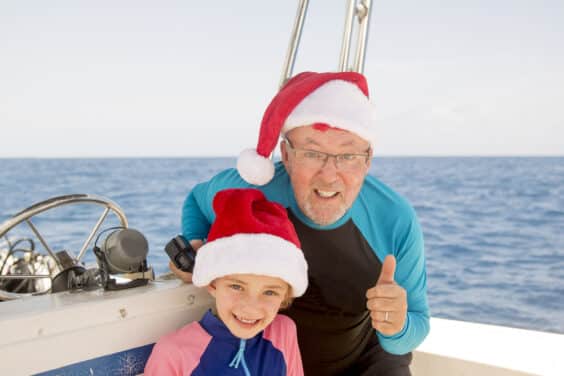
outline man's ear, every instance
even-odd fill
[[[287,151],[286,142],[285,140],[281,140],[280,143],[279,147],[280,147],[281,158],[283,162],[284,161],[287,160]]]
[[[280,143],[280,148],[281,160],[285,167],[288,172],[288,151],[286,143],[286,141],[282,140]]]
[[[370,147],[369,152],[369,158],[367,162],[367,171],[369,171],[373,157],[373,149],[374,148]]]
[[[213,296],[215,299],[216,295],[217,289],[215,285],[215,281],[212,281],[211,283],[206,286],[206,288],[209,294]]]

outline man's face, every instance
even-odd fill
[[[293,129],[285,134],[286,138],[291,144],[292,148],[283,141],[281,145],[282,160],[291,180],[297,203],[303,213],[314,222],[320,225],[332,224],[342,217],[351,206],[358,194],[370,166],[371,151],[368,142],[355,134],[345,131],[332,128],[319,130],[311,126],[303,126]],[[368,162],[364,158],[358,168],[350,169],[336,167],[335,158],[329,158],[326,163],[319,166],[312,166],[312,163],[304,163],[300,159],[298,149],[304,149],[333,154],[369,154]]]
[[[249,274],[233,274],[215,280],[207,287],[210,294],[215,297],[218,316],[234,336],[244,339],[248,339],[253,337],[268,326],[274,319],[283,302],[289,297],[289,286],[284,280],[274,277]]]

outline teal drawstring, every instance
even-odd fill
[[[244,352],[246,343],[246,339],[241,339],[239,349],[235,356],[229,365],[229,367],[238,368],[238,367],[241,362],[246,376],[251,376],[251,375],[246,364],[244,356]]]

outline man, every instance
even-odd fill
[[[426,292],[426,278],[422,234],[413,209],[408,202],[372,176],[368,176],[376,133],[373,107],[368,99],[368,88],[364,76],[355,72],[325,73],[306,72],[293,77],[272,100],[263,117],[257,149],[244,151],[239,158],[237,168],[224,171],[207,182],[195,186],[183,206],[182,233],[196,249],[206,237],[214,216],[211,203],[216,192],[222,189],[258,185],[269,199],[280,203],[286,208],[298,234],[308,265],[309,286],[304,296],[298,298],[286,312],[297,324],[299,342],[306,375],[409,375],[410,352],[423,341],[429,330],[429,316]],[[268,158],[280,137],[284,138],[280,145],[282,160],[274,166]],[[174,272],[188,283],[192,276],[171,266]]]

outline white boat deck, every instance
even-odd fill
[[[0,375],[28,375],[56,369],[65,366],[118,353],[152,344],[164,334],[179,328],[191,321],[199,319],[212,304],[212,299],[205,290],[183,283],[178,280],[154,281],[147,286],[121,291],[107,291],[99,290],[76,293],[67,292],[28,298],[0,303]],[[137,362],[143,362],[147,359],[132,359],[130,354],[124,354],[123,368],[135,367]],[[72,372],[58,372],[53,374],[64,375],[76,373],[73,369]],[[128,373],[120,369],[121,374]],[[92,374],[104,374],[102,371]]]
[[[431,332],[414,354],[414,360],[412,368],[414,375],[439,375],[458,376],[483,375],[500,376],[527,375],[564,376],[564,366],[562,359],[564,352],[564,335],[498,326],[442,319],[431,318]]]
[[[153,282],[147,286],[128,290],[109,292],[101,290],[76,293],[67,292],[0,303],[0,375],[27,375],[40,373],[44,375],[96,374],[140,374],[153,343],[163,335],[201,317],[213,302],[205,290],[173,279]],[[430,335],[414,354],[412,369],[415,376],[508,376],[527,375],[564,376],[564,368],[561,357],[564,353],[564,335],[539,332],[496,326],[432,318]]]

